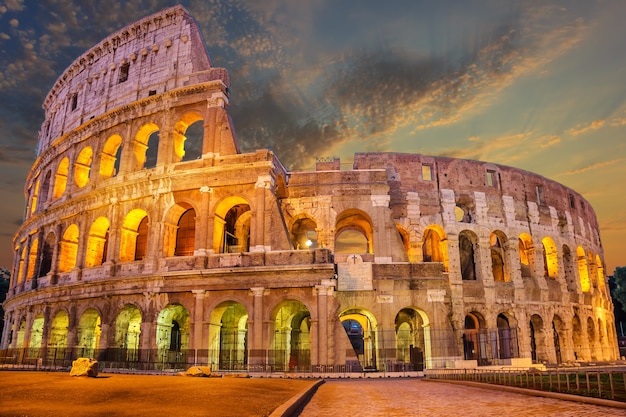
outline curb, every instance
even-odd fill
[[[308,388],[294,396],[286,402],[277,408],[271,413],[269,417],[290,417],[295,416],[295,412],[303,405],[308,402],[320,385],[321,385],[326,381],[322,380],[318,380],[312,385]]]
[[[612,400],[589,397],[578,395],[568,394],[514,387],[469,381],[444,380],[436,379],[426,379],[426,381],[456,384],[509,392],[532,396],[550,398],[576,402],[581,403],[610,407],[615,408],[626,409],[626,403]]]

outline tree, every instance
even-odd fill
[[[613,277],[616,286],[613,292],[613,298],[618,301],[621,305],[622,311],[626,312],[626,267],[616,267]]]

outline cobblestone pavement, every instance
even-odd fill
[[[561,400],[466,386],[413,379],[360,379],[358,380],[328,380],[321,386],[301,413],[299,417],[310,417],[357,416],[361,417],[388,416],[497,416],[502,417],[535,416],[578,416],[593,417],[626,416],[626,410]]]

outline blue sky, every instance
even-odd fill
[[[621,0],[541,1],[464,0],[454,1],[347,0],[337,1],[241,0],[181,1],[201,26],[214,66],[228,68],[232,78],[231,113],[242,149],[271,148],[291,170],[312,168],[316,156],[338,156],[348,164],[355,152],[376,151],[412,152],[484,160],[529,170],[565,184],[580,192],[593,206],[599,218],[608,274],[626,262],[626,195],[623,184],[626,180],[626,48],[622,45],[626,35],[626,2]],[[59,75],[75,58],[110,33],[176,2],[152,0],[130,1],[0,0],[0,197],[3,201],[0,219],[0,266],[12,266],[11,239],[23,217],[23,182],[35,158],[37,133],[43,120],[42,101]]]

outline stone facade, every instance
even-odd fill
[[[78,58],[58,80],[44,102],[45,118],[39,138],[39,154],[25,185],[27,203],[25,220],[14,239],[15,254],[1,349],[25,359],[93,357],[109,366],[165,366],[210,365],[213,370],[415,369],[457,366],[518,365],[616,360],[618,351],[597,220],[590,204],[577,192],[536,174],[492,163],[410,154],[386,153],[355,154],[353,170],[341,171],[338,158],[319,159],[315,172],[289,172],[270,150],[241,154],[228,112],[230,79],[226,70],[212,66],[197,25],[183,7],[177,6],[143,19],[113,34]]]

